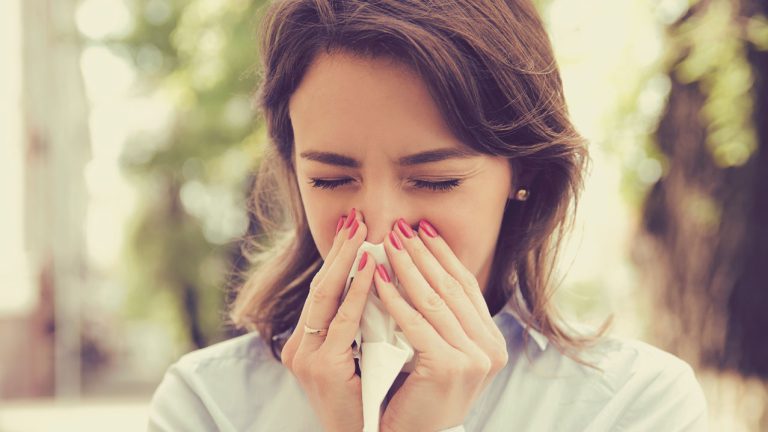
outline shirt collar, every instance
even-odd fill
[[[548,338],[542,333],[530,326],[525,324],[525,323],[511,305],[508,301],[498,314],[499,315],[508,315],[515,319],[520,326],[527,332],[541,350],[544,351],[548,344]],[[530,316],[530,313],[526,306],[526,303],[521,294],[519,289],[515,289],[514,294],[517,299],[517,304],[519,304],[523,310],[522,312],[526,317]]]

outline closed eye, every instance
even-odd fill
[[[460,179],[452,179],[441,181],[431,182],[433,181],[417,180],[416,179],[411,181],[416,188],[439,192],[444,192],[449,191],[459,186],[463,180]],[[352,181],[352,178],[328,180],[315,178],[311,178],[310,182],[313,187],[321,189],[334,189],[344,185]]]
[[[461,180],[457,179],[452,179],[443,181],[433,182],[418,180],[413,180],[414,185],[418,188],[431,190],[436,191],[448,191],[453,189],[457,187],[461,184]]]

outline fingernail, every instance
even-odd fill
[[[377,265],[377,271],[382,279],[386,282],[391,282],[390,278],[386,269],[383,265],[384,264],[381,264]]]
[[[401,218],[397,220],[397,225],[400,230],[405,237],[410,239],[414,235],[413,231],[403,218]]]
[[[368,256],[367,252],[364,252],[360,260],[358,268],[358,271],[361,271],[365,266],[367,262],[367,258]]]
[[[356,210],[355,208],[352,208],[347,219],[346,226],[348,228],[352,225],[352,221],[354,221],[355,220]]]
[[[356,221],[355,219],[350,228],[348,239],[351,239],[355,234],[355,233],[359,226],[359,224],[357,220]]]
[[[389,236],[390,241],[394,247],[398,250],[402,250],[403,249],[403,245],[397,237],[394,231],[390,231]]]
[[[340,231],[343,225],[345,216],[341,216],[337,224],[336,231],[336,235]]]
[[[419,227],[430,237],[432,238],[436,238],[437,234],[436,230],[430,223],[425,220],[421,220],[419,223]]]

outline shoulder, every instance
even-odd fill
[[[238,362],[243,360],[247,360],[254,365],[264,365],[260,361],[275,360],[271,353],[269,344],[260,336],[258,332],[250,332],[185,354],[175,363],[176,367],[189,370],[199,370],[209,368],[215,368],[220,364],[225,363]]]
[[[201,390],[209,391],[215,386],[225,385],[230,391],[250,384],[263,384],[269,382],[271,378],[282,377],[286,371],[279,361],[273,357],[268,343],[255,331],[184,354],[177,362],[170,366],[169,371],[173,371],[183,377]]]
[[[693,370],[689,364],[675,355],[640,340],[620,337],[607,336],[600,340],[595,346],[585,349],[583,353],[584,359],[591,362],[601,370],[591,372],[615,392],[626,390],[627,386],[635,384],[652,385],[666,385],[684,380],[691,384],[697,384]]]
[[[243,425],[238,422],[249,422],[248,417],[267,401],[263,400],[267,392],[253,390],[267,388],[272,389],[285,381],[287,371],[272,355],[269,346],[257,332],[246,334],[185,354],[169,367],[154,394],[150,406],[150,430],[240,430]],[[248,407],[237,405],[247,402]]]
[[[595,365],[597,369],[582,365],[575,366],[584,372],[584,377],[592,381],[589,386],[597,392],[608,396],[591,426],[600,431],[604,427],[611,430],[706,430],[707,408],[703,392],[692,368],[688,363],[676,356],[643,341],[623,337],[605,336],[595,345],[583,351],[583,359]]]
[[[679,357],[640,340],[607,335],[597,339],[595,343],[580,350],[576,356],[581,362],[567,355],[541,333],[527,329],[530,338],[523,337],[526,331],[516,317],[511,315],[496,318],[507,339],[510,358],[507,366],[488,392],[488,399],[499,401],[498,405],[485,405],[503,407],[505,412],[513,409],[528,421],[539,422],[544,430],[651,430],[694,431],[707,430],[707,410],[703,392],[691,366]],[[595,334],[595,329],[583,324],[569,323],[563,327],[569,334],[585,336]],[[487,424],[494,427],[509,424],[509,413],[492,417]],[[515,426],[525,429],[527,424],[522,421]],[[520,394],[528,395],[522,401]]]

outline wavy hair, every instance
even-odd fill
[[[485,296],[492,314],[508,303],[524,324],[542,332],[561,352],[586,365],[578,356],[582,348],[597,341],[607,329],[608,320],[596,334],[589,336],[569,331],[551,300],[554,288],[551,279],[564,234],[571,227],[588,160],[586,143],[569,120],[561,80],[551,45],[537,11],[529,0],[280,0],[268,5],[260,26],[261,80],[254,99],[266,122],[269,139],[252,190],[252,212],[264,235],[250,242],[251,271],[237,291],[228,316],[237,327],[258,331],[269,343],[277,360],[286,334],[297,324],[312,278],[323,263],[306,222],[292,163],[295,140],[287,103],[316,55],[323,53],[343,52],[364,58],[390,57],[408,66],[422,78],[447,124],[462,142],[484,154],[507,158],[512,168],[514,182],[532,191],[527,201],[507,201]]]

